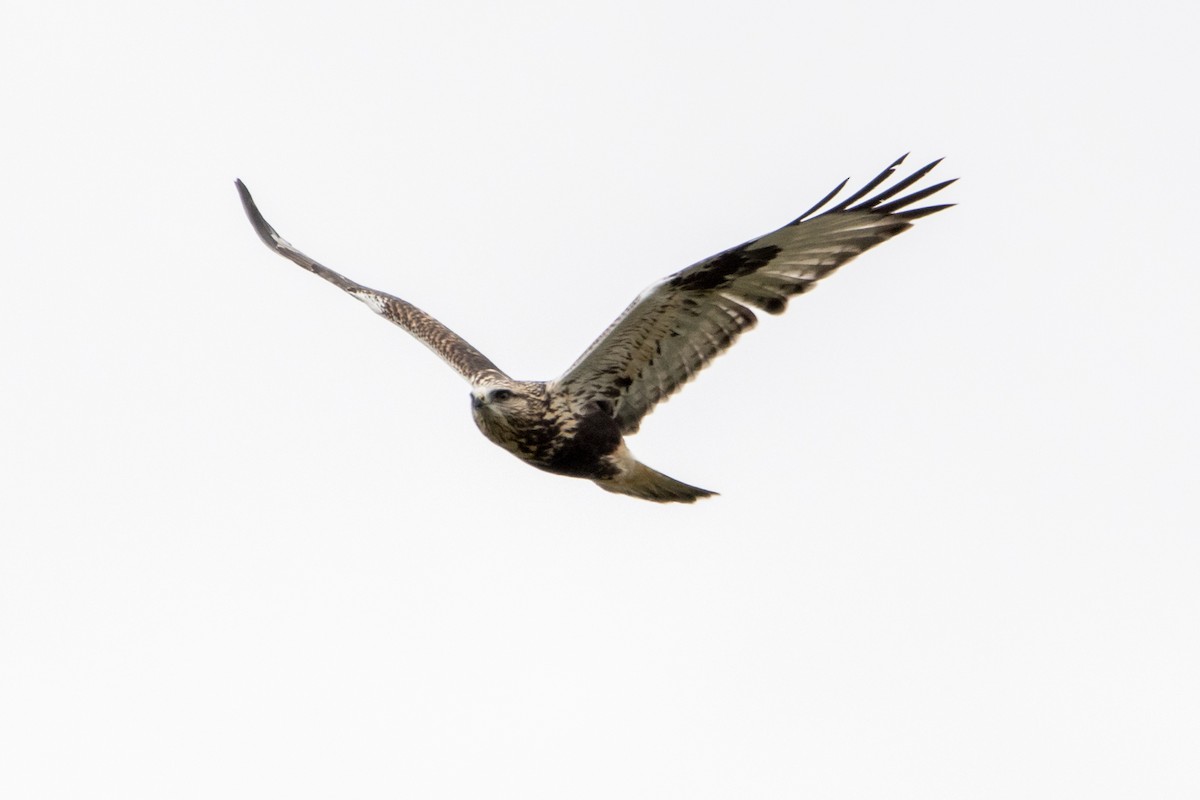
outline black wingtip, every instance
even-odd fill
[[[263,242],[270,248],[274,250],[279,250],[278,234],[262,215],[245,184],[239,179],[235,179],[235,185],[238,191],[244,210],[256,233]]]
[[[235,186],[238,192],[244,206],[248,208],[256,208],[251,195],[246,185],[239,179],[235,179]]]
[[[954,203],[948,203],[924,207],[907,211],[896,212],[892,216],[907,220],[917,219],[958,205]]]
[[[897,200],[890,200],[924,177],[942,162],[943,158],[936,159],[872,196],[867,196],[886,182],[911,153],[905,153],[895,160],[862,187],[832,207],[824,208],[849,182],[845,180],[815,205],[790,224],[795,225],[815,216],[845,212],[866,212],[884,215],[890,214],[912,219],[929,214],[954,204],[934,206],[931,210],[915,209],[898,213],[907,206],[933,194],[951,184],[958,179],[952,179],[902,197]]]
[[[846,178],[824,197],[813,206],[798,217],[790,224],[795,225],[800,223],[819,210],[832,199],[847,185],[849,178]]]
[[[944,181],[907,195],[901,198],[882,205],[875,205],[871,210],[878,214],[887,214],[895,212],[934,194],[955,182],[957,178]]]
[[[829,212],[836,212],[845,211],[853,204],[873,190],[894,174],[897,168],[907,157],[908,152],[894,161],[864,186],[830,209]]]

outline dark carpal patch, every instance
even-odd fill
[[[692,291],[708,291],[721,288],[736,278],[753,273],[770,262],[781,252],[781,248],[773,245],[750,249],[745,244],[726,251],[702,265],[681,274],[672,280],[672,284],[681,289]]]

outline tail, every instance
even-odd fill
[[[693,503],[696,499],[716,495],[717,493],[683,483],[650,468],[630,458],[617,475],[611,478],[594,480],[596,484],[606,491],[633,496],[641,499],[664,503],[670,502]]]

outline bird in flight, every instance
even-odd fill
[[[849,181],[844,181],[804,214],[777,230],[703,260],[646,288],[562,376],[550,381],[524,381],[511,378],[473,346],[424,311],[399,298],[356,283],[300,252],[268,225],[242,181],[235,182],[245,210],[258,236],[270,249],[337,286],[424,343],[470,383],[473,420],[487,438],[525,462],[547,472],[591,480],[604,490],[658,502],[690,502],[716,493],[665,476],[637,461],[624,442],[656,404],[678,390],[757,321],[751,306],[775,315],[784,312],[790,297],[809,291],[822,279],[863,252],[910,228],[913,220],[947,208],[950,204],[911,207],[955,181],[949,180],[902,195],[941,161],[935,161],[880,190],[904,160],[903,155],[860,189],[826,209]]]

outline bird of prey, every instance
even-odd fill
[[[790,297],[809,291],[822,279],[863,252],[908,229],[914,220],[946,208],[951,204],[912,206],[954,182],[949,180],[897,197],[931,171],[940,159],[881,189],[904,160],[903,155],[860,189],[826,209],[849,181],[844,181],[809,210],[778,230],[713,255],[648,287],[562,375],[551,381],[524,381],[511,378],[474,347],[424,311],[399,298],[356,283],[298,251],[266,222],[242,181],[236,182],[243,206],[258,236],[272,250],[337,286],[428,346],[470,383],[473,420],[486,437],[521,460],[547,472],[592,480],[604,490],[658,502],[690,502],[716,493],[665,476],[637,461],[624,442],[656,404],[671,395],[757,322],[751,307],[773,314],[783,313]]]

